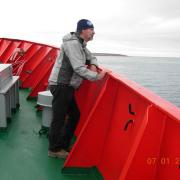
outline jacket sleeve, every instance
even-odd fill
[[[99,80],[98,79],[99,77],[97,72],[94,72],[88,69],[87,68],[85,64],[86,58],[82,48],[79,43],[79,42],[75,40],[73,41],[69,41],[64,43],[64,49],[66,54],[69,59],[71,64],[74,71],[82,77],[91,81]]]
[[[87,60],[89,60],[91,65],[96,65],[94,66],[98,67],[97,58],[86,48],[85,47],[86,56]]]

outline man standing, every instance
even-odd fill
[[[77,30],[64,36],[63,41],[60,52],[60,56],[57,59],[52,70],[49,80],[49,87],[53,97],[52,105],[53,115],[52,121],[49,134],[49,148],[48,155],[51,157],[65,158],[68,154],[68,149],[79,119],[80,117],[80,113],[74,95],[75,90],[79,87],[83,79],[94,81],[102,79],[105,75],[106,71],[98,71],[97,59],[94,57],[86,47],[88,41],[92,40],[95,33],[93,24],[89,20],[85,19],[81,19],[77,24]]]

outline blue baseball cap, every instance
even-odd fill
[[[82,19],[78,21],[77,26],[77,30],[75,31],[80,32],[83,30],[91,28],[95,28],[94,27],[91,21],[90,21],[86,19]]]

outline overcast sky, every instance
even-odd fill
[[[71,31],[74,31],[78,20],[84,18],[91,20],[94,25],[96,34],[93,41],[88,44],[89,49],[93,52],[117,53],[129,55],[154,56],[159,56],[180,57],[180,0],[62,0],[0,0],[0,37],[15,38],[50,44],[59,47],[61,43],[62,36]]]

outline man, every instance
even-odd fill
[[[63,43],[60,51],[60,55],[57,59],[52,70],[49,80],[49,86],[50,90],[53,95],[52,107],[53,113],[53,117],[50,129],[49,136],[49,148],[48,155],[51,157],[65,158],[68,154],[68,150],[70,146],[70,142],[72,138],[78,122],[80,114],[74,95],[75,90],[79,87],[83,79],[94,81],[102,79],[105,75],[105,71],[101,71],[99,72],[96,58],[94,57],[86,47],[87,42],[93,39],[95,33],[93,24],[89,20],[85,19],[81,19],[77,24],[77,30],[63,37]]]

